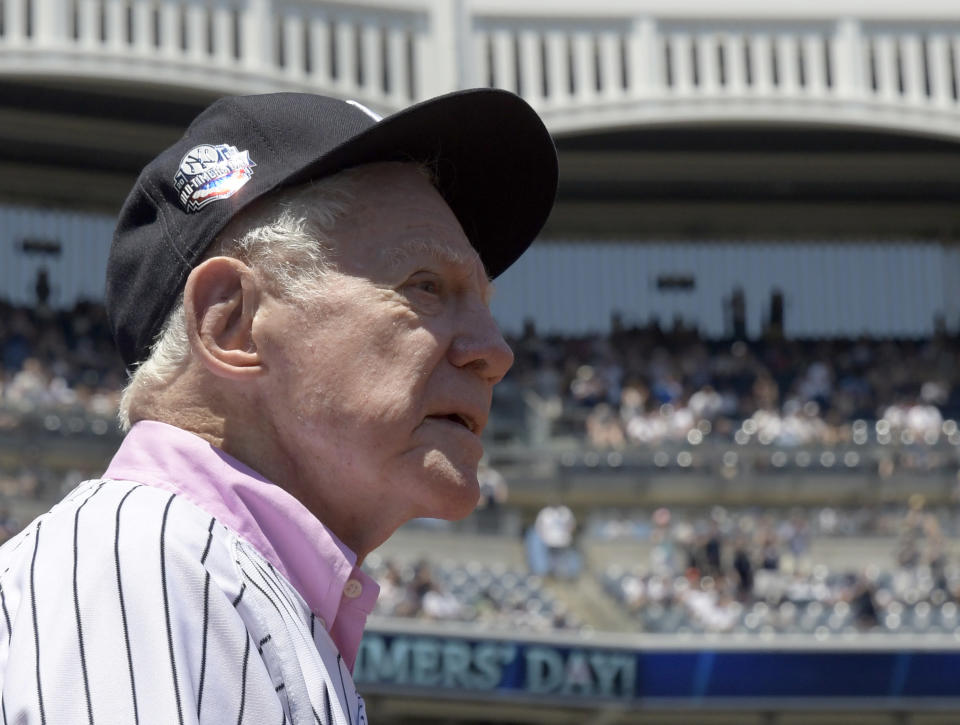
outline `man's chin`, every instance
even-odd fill
[[[477,505],[480,489],[477,475],[478,461],[455,461],[437,451],[433,451],[425,460],[423,500],[424,507],[431,509],[432,513],[422,514],[434,518],[440,518],[452,521],[460,520],[470,515]]]

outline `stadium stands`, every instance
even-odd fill
[[[545,589],[541,578],[500,564],[489,565],[476,561],[460,562],[444,560],[433,562],[421,559],[413,563],[401,563],[394,559],[373,555],[366,563],[366,568],[381,583],[381,593],[375,613],[385,616],[412,617],[445,621],[469,622],[488,627],[503,629],[521,629],[525,631],[545,631],[555,628],[577,627],[581,624]]]
[[[386,551],[370,557],[366,566],[384,584],[377,614],[530,631],[592,629],[601,619],[576,589],[592,582],[630,629],[641,632],[804,633],[822,637],[860,632],[949,633],[957,629],[960,574],[953,542],[960,529],[953,502],[960,447],[960,387],[955,368],[960,342],[942,335],[928,340],[786,341],[774,335],[759,341],[708,341],[686,328],[666,332],[652,326],[585,338],[540,337],[532,329],[513,342],[518,363],[496,396],[490,438],[491,457],[513,489],[510,461],[551,459],[553,465],[532,482],[546,486],[552,470],[593,480],[612,470],[640,480],[662,475],[696,476],[696,500],[659,509],[605,509],[600,501],[579,505],[576,543],[587,564],[572,584],[531,574],[520,558],[405,556]],[[98,304],[83,303],[68,311],[0,304],[0,541],[15,532],[33,515],[96,470],[119,436],[114,417],[123,375]],[[866,505],[791,506],[783,494],[780,506],[710,506],[712,482],[748,475],[815,481],[817,476],[883,478],[905,472],[913,483],[935,476],[955,483],[928,502],[918,494]],[[549,496],[511,502],[504,487],[489,510],[473,521],[439,530],[453,536],[468,530],[481,542],[507,537],[522,551],[519,535]],[[437,523],[415,522],[409,528],[428,527],[435,534]]]
[[[553,436],[586,436],[593,448],[610,449],[686,441],[694,445],[709,437],[794,447],[810,443],[865,443],[868,437],[883,445],[893,442],[935,444],[943,438],[960,445],[960,432],[954,419],[960,416],[959,340],[942,335],[926,340],[787,340],[774,336],[757,341],[704,340],[693,330],[682,326],[669,332],[652,323],[644,328],[616,329],[609,335],[572,338],[538,336],[531,326],[524,336],[511,342],[517,354],[516,364],[497,395],[495,418],[509,436],[511,423]],[[99,416],[110,416],[123,378],[122,366],[112,344],[101,305],[81,302],[70,310],[15,306],[0,301],[0,399],[5,410],[69,409],[76,406]]]

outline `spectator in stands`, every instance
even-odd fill
[[[759,568],[768,571],[777,571],[780,567],[780,543],[776,534],[768,523],[763,526],[758,534],[758,548],[760,552],[760,561]]]
[[[576,528],[576,520],[572,511],[565,505],[559,503],[545,507],[538,513],[533,527],[527,538],[528,562],[533,573],[553,575],[560,578],[571,579],[579,576],[581,563],[579,554],[574,548],[574,532]]]
[[[385,570],[379,578],[380,592],[377,602],[378,611],[388,616],[407,617],[416,616],[420,608],[419,603],[412,588],[406,585],[399,567],[395,561],[391,560],[386,563]]]
[[[582,365],[577,368],[576,374],[569,387],[571,396],[574,404],[584,407],[594,407],[607,399],[607,382],[598,374],[592,365]]]
[[[742,611],[742,605],[731,596],[724,581],[718,582],[707,576],[700,582],[701,586],[697,588],[691,588],[683,595],[682,600],[684,606],[688,611],[693,621],[698,622],[707,632],[729,632],[735,627]]]
[[[479,530],[485,533],[498,533],[500,528],[502,509],[508,498],[508,487],[506,479],[494,468],[490,466],[485,456],[478,465],[478,478],[480,495],[478,504],[473,515]]]
[[[789,518],[782,520],[777,528],[777,537],[780,541],[785,543],[791,559],[793,567],[806,565],[809,552],[810,542],[810,535],[809,524],[805,516],[798,509],[790,513]]]
[[[49,273],[45,266],[38,269],[34,287],[36,296],[37,306],[38,310],[45,310],[49,308],[49,303],[51,291]]]
[[[704,565],[703,570],[711,576],[716,577],[721,575],[723,570],[722,553],[723,542],[719,527],[716,521],[711,521],[709,533],[706,536],[704,547],[703,557]]]
[[[875,600],[875,592],[872,584],[866,577],[862,576],[858,579],[850,604],[856,626],[862,630],[869,630],[877,626],[879,622],[878,609]]]
[[[746,538],[741,536],[737,540],[735,546],[732,565],[737,577],[737,598],[741,601],[746,601],[752,596],[754,580],[753,573],[753,564],[749,555],[747,542]]]
[[[593,447],[601,449],[622,449],[625,444],[625,436],[617,414],[610,404],[604,402],[594,407],[587,417],[586,426],[588,441]]]
[[[436,620],[454,620],[460,618],[463,606],[459,600],[433,577],[429,562],[422,559],[417,566],[417,572],[415,580],[416,594],[420,602],[420,610],[424,618]]]
[[[529,442],[532,447],[536,447],[546,444],[550,439],[554,422],[562,416],[563,410],[563,403],[561,398],[558,394],[542,395],[532,388],[524,389],[522,393],[527,412],[527,426],[529,433]]]
[[[653,526],[650,537],[651,544],[650,559],[650,570],[655,573],[662,574],[673,574],[677,572],[679,565],[677,560],[678,552],[676,544],[683,536],[671,530],[671,513],[669,509],[662,507],[654,511],[652,518]]]

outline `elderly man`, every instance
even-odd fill
[[[549,213],[556,187],[556,156],[551,140],[536,115],[514,95],[482,89],[434,99],[382,120],[358,104],[311,95],[287,94],[221,99],[199,116],[181,140],[146,166],[121,211],[107,272],[107,304],[119,349],[132,374],[121,405],[121,420],[130,431],[102,479],[84,483],[0,550],[0,712],[4,723],[363,723],[367,717],[350,675],[366,616],[375,602],[378,587],[358,568],[364,557],[413,516],[462,518],[478,499],[477,467],[493,389],[513,360],[489,312],[490,282],[526,249]]]

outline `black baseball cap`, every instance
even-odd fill
[[[284,93],[220,98],[201,113],[176,143],[162,152],[143,169],[121,210],[107,265],[105,303],[114,338],[128,370],[144,360],[190,274],[214,238],[239,211],[271,191],[331,175],[352,166],[385,161],[428,162],[436,173],[436,186],[458,219],[492,278],[500,274],[525,251],[545,223],[555,198],[558,171],[555,145],[537,114],[519,96],[497,89],[472,89],[429,99],[382,119],[359,103],[312,94]]]

